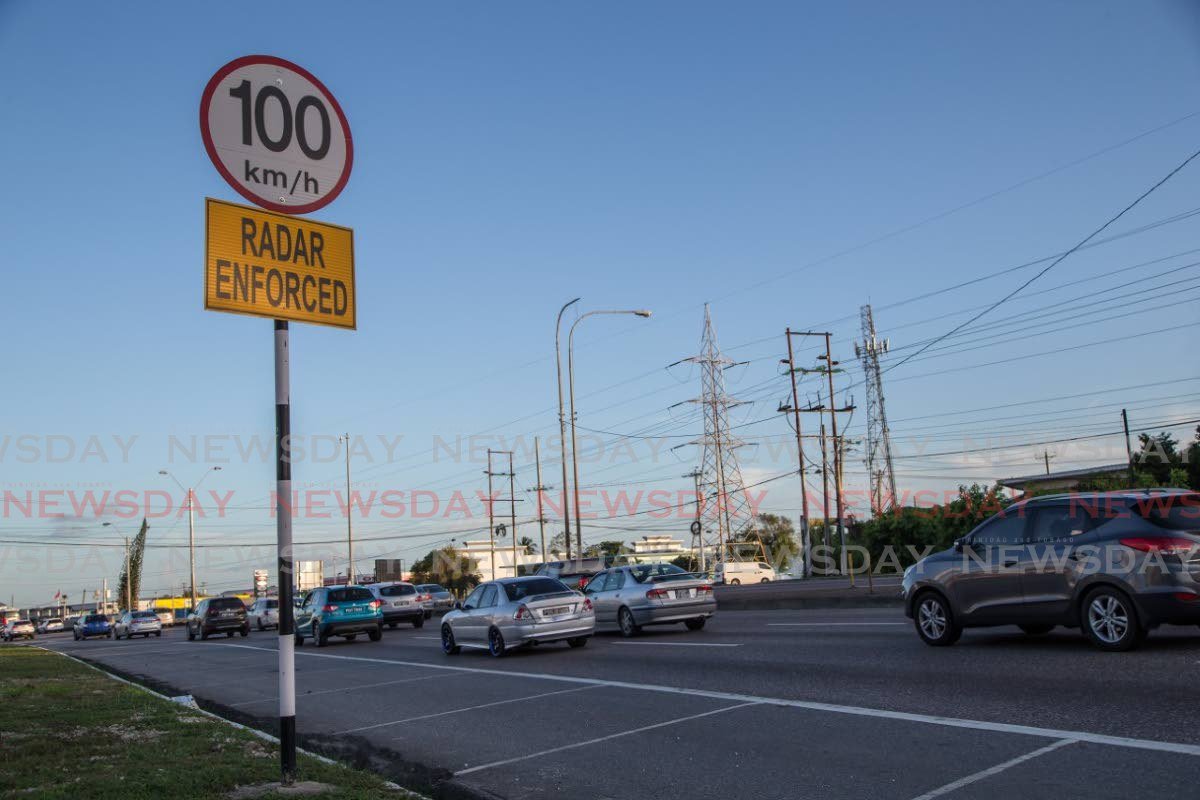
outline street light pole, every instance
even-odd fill
[[[562,306],[557,318],[555,339],[558,394],[558,412],[560,427],[561,466],[563,479],[562,490],[562,502],[564,525],[565,546],[567,559],[571,558],[571,535],[570,512],[568,501],[567,457],[565,419],[563,401],[563,386],[561,364],[560,329],[562,317],[567,308],[582,299],[578,297]]]
[[[352,525],[351,481],[350,472],[350,436],[348,431],[345,435],[346,453],[345,459],[346,475],[346,493],[347,527],[348,565],[348,573],[347,586],[354,584],[354,567]]]
[[[649,318],[652,312],[644,309],[637,310],[594,310],[581,315],[571,326],[568,338],[568,371],[570,406],[572,450],[572,462],[575,508],[576,542],[578,554],[581,558],[583,553],[579,491],[575,404],[573,362],[573,337],[576,327],[586,318],[597,315],[633,315],[643,318]],[[565,462],[564,464],[564,482],[565,480]],[[570,536],[568,529],[568,541]]]

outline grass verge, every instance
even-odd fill
[[[117,681],[61,655],[30,647],[0,648],[0,797],[79,798],[213,800],[226,798],[239,787],[266,784],[279,779],[278,746],[251,733]],[[419,796],[396,789],[376,775],[300,755],[298,780],[319,782],[335,788],[308,797],[343,800],[389,797],[405,800]],[[284,797],[278,793],[266,793],[265,798]]]

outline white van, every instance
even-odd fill
[[[714,576],[714,582],[735,585],[746,583],[765,583],[776,580],[776,573],[770,565],[764,562],[741,562],[729,561],[716,564]]]

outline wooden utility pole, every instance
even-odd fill
[[[804,549],[804,577],[809,577],[811,568],[810,545],[810,526],[807,485],[805,478],[805,465],[802,430],[798,397],[798,392],[792,340],[793,334],[790,327],[785,329],[785,337],[787,341],[788,358],[787,362],[791,384],[792,403],[791,408],[793,413],[798,455],[798,473],[800,477],[802,494],[801,519],[801,544]]]
[[[540,466],[540,451],[539,438],[535,436],[535,454],[536,476],[537,485],[535,488],[537,495],[537,508],[542,558],[545,562],[547,558],[545,530],[545,520],[543,510],[543,497],[542,493],[548,488],[542,485],[541,471]]]
[[[1128,472],[1131,489],[1134,485],[1135,481],[1134,462],[1132,450],[1128,417],[1127,410],[1122,408],[1121,413],[1123,424],[1127,454]]]

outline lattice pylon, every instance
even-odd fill
[[[855,351],[862,364],[867,398],[867,445],[865,449],[865,462],[870,484],[872,513],[879,514],[894,506],[898,502],[893,461],[882,384],[879,356],[890,349],[889,341],[877,338],[871,307],[868,303],[860,308],[860,318],[863,341],[855,344]]]
[[[700,517],[704,547],[714,547],[719,561],[724,561],[731,550],[730,544],[748,539],[754,523],[736,452],[745,443],[730,434],[729,410],[742,403],[725,393],[724,370],[735,362],[722,356],[718,346],[709,308],[706,303],[700,354],[685,360],[701,366],[701,397],[690,401],[701,406],[704,417],[704,435],[691,443],[702,448],[700,489],[703,499]],[[758,540],[758,549],[762,552],[762,543]]]

